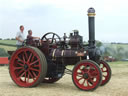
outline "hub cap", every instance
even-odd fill
[[[88,73],[84,73],[83,76],[84,79],[88,79],[89,77]]]

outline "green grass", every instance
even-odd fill
[[[128,64],[128,61],[117,61],[115,62],[107,62],[110,64]]]
[[[16,50],[16,47],[11,47],[0,45],[0,48],[4,48],[6,52],[8,51],[12,51]]]
[[[9,51],[15,51],[16,49],[16,47],[7,46],[1,45],[0,44],[0,48],[4,48],[6,52]],[[0,43],[7,44],[16,45],[16,40],[0,40]]]
[[[16,45],[16,40],[0,40],[0,44],[1,43],[9,44]]]
[[[128,67],[128,61],[119,61],[115,62],[108,62],[108,64],[109,64],[111,68],[121,68]]]

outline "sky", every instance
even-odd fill
[[[92,7],[96,9],[95,24],[96,40],[98,40],[104,42],[119,42],[128,43],[128,5],[127,7],[128,1],[126,0],[0,0],[0,38],[15,38],[16,34],[19,30],[19,25],[24,25],[25,29],[24,32],[27,36],[27,32],[30,28],[33,32],[33,36],[38,36],[41,38],[45,33],[50,32],[54,32],[58,34],[61,38],[63,35],[63,33],[66,33],[67,35],[75,29],[78,29],[80,33],[84,38],[85,41],[88,41],[88,19],[87,12],[88,8]]]

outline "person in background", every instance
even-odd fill
[[[23,33],[24,29],[24,26],[22,25],[20,26],[20,30],[21,31],[17,32],[16,37],[17,43],[16,41],[17,49],[23,46],[23,43],[25,39],[24,32]]]
[[[38,40],[36,39],[38,39],[39,41],[40,37],[33,37],[32,34],[32,30],[28,30],[27,40],[28,39]]]
[[[29,45],[33,45],[35,42],[35,40],[39,40],[40,43],[40,37],[36,37],[32,36],[32,30],[28,30],[27,41],[27,42]]]

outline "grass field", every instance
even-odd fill
[[[16,40],[0,40],[0,44],[1,43],[9,44],[16,45]]]
[[[16,45],[16,40],[0,40],[0,43],[9,44]],[[7,51],[12,51],[16,50],[16,47],[7,46],[1,45],[0,44],[0,48],[3,48]]]
[[[9,71],[7,66],[0,67],[0,96],[127,96],[128,94],[128,81],[127,83],[128,77],[128,62],[111,62],[113,63],[109,63],[111,67],[112,71],[112,77],[110,81],[104,86],[99,86],[96,90],[88,92],[79,90],[80,89],[76,88],[72,81],[71,75],[66,75],[61,79],[57,82],[53,84],[42,83],[38,86],[33,88],[23,88],[16,85],[11,79],[10,74],[9,76]],[[73,66],[70,66],[71,70]]]

